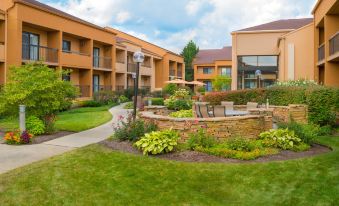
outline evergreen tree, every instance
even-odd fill
[[[192,81],[194,78],[193,66],[192,63],[194,58],[195,58],[199,51],[199,47],[191,40],[190,40],[187,45],[186,45],[181,53],[181,54],[184,58],[185,64],[185,79],[188,81]]]

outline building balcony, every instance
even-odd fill
[[[110,85],[93,85],[93,90],[94,92],[103,91],[112,91],[112,86]]]
[[[318,65],[320,65],[324,64],[325,56],[325,44],[323,44],[319,46],[318,51]]]
[[[150,92],[151,90],[151,86],[140,86],[140,89],[146,91],[146,92]]]
[[[58,49],[46,47],[45,46],[26,44],[22,44],[22,57],[23,61],[41,61],[47,64],[53,65],[57,65],[58,63]]]
[[[118,91],[124,91],[125,90],[125,86],[123,85],[116,85],[115,90]]]
[[[143,66],[141,66],[140,73],[140,75],[148,76],[152,76],[152,68]]]
[[[327,60],[332,61],[339,61],[339,32],[338,32],[330,38],[329,43],[329,59]]]
[[[63,66],[66,66],[78,68],[91,68],[92,60],[90,56],[90,54],[87,54],[75,51],[63,51],[61,57]]]
[[[3,42],[0,42],[0,62],[4,62],[5,60],[5,46]]]
[[[111,71],[112,69],[112,58],[109,57],[95,56],[93,58],[93,67],[98,70]]]
[[[115,71],[118,73],[126,73],[127,69],[127,66],[124,61],[116,61],[116,65],[115,63],[116,66]]]
[[[79,98],[90,97],[90,85],[73,85],[78,88],[80,93],[79,96]]]
[[[137,65],[138,64],[132,63],[128,63],[127,66],[127,72],[132,73],[136,73]]]
[[[175,74],[175,70],[174,69],[170,69],[169,72],[169,76],[177,76]]]

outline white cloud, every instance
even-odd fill
[[[131,18],[131,14],[129,12],[125,11],[122,11],[118,13],[116,18],[116,22],[120,24],[124,23],[130,19]]]
[[[203,6],[205,2],[205,0],[190,0],[187,4],[185,8],[187,13],[189,14],[187,15],[193,15],[197,14],[197,13]]]
[[[226,0],[173,0],[169,3],[168,1],[150,0],[146,3],[133,0],[102,0],[98,1],[92,0],[58,0],[59,3],[50,0],[39,0],[46,2],[53,2],[49,4],[69,13],[101,26],[112,26],[125,32],[145,40],[150,41],[168,49],[178,52],[182,49],[189,40],[193,39],[202,49],[207,48],[220,48],[225,45],[230,45],[231,41],[231,32],[240,29],[284,18],[290,18],[311,17],[310,11],[314,5],[316,0]]]

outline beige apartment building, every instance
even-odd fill
[[[327,85],[339,87],[339,0],[318,0],[318,1],[312,12],[314,16],[314,50],[315,78],[318,81]]]
[[[234,68],[232,75],[232,89],[244,89],[270,86],[278,80],[281,81],[304,78],[305,79],[314,79],[314,68],[313,64],[314,60],[313,43],[313,18],[305,18],[303,19],[293,19],[281,20],[268,23],[232,32],[232,68]],[[262,74],[259,76],[258,70]]]
[[[215,77],[220,76],[226,76],[231,77],[232,73],[232,47],[224,47],[221,49],[215,49],[199,50],[199,51],[193,62],[194,70],[194,80],[199,81],[204,83],[206,91],[212,91],[212,81]]]
[[[117,44],[116,51],[117,55],[116,68],[116,80],[118,89],[127,88],[133,86],[133,79],[131,73],[135,71],[136,65],[132,62],[133,52],[138,51],[142,51],[145,55],[145,60],[141,67],[140,74],[140,87],[153,91],[156,90],[161,90],[165,86],[165,82],[174,79],[184,79],[185,67],[183,57],[170,51],[146,41],[112,28],[107,27],[107,29],[117,34]]]
[[[70,81],[76,86],[79,87],[82,98],[91,98],[94,92],[105,90],[110,91],[123,88],[125,89],[133,85],[132,74],[135,70],[135,65],[132,61],[133,52],[138,51],[144,52],[146,57],[140,71],[140,87],[153,91],[156,88],[160,89],[164,86],[164,82],[172,78],[182,78],[184,73],[183,58],[180,56],[150,43],[141,40],[114,29],[106,29],[90,23],[44,4],[34,0],[1,0],[0,5],[0,85],[5,84],[9,71],[10,66],[18,66],[28,62],[41,61],[46,64],[51,68],[67,70],[72,70],[71,74],[61,77],[65,80]]]

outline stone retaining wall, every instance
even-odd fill
[[[152,121],[157,125],[159,129],[169,129],[171,128],[178,131],[181,134],[182,140],[186,140],[189,138],[189,134],[196,132],[201,128],[205,130],[210,134],[220,139],[226,139],[232,137],[257,138],[260,133],[268,130],[272,128],[272,118],[261,115],[252,115],[233,117],[207,118],[174,118],[166,116],[155,114],[149,111],[141,112],[140,117],[146,121]]]

